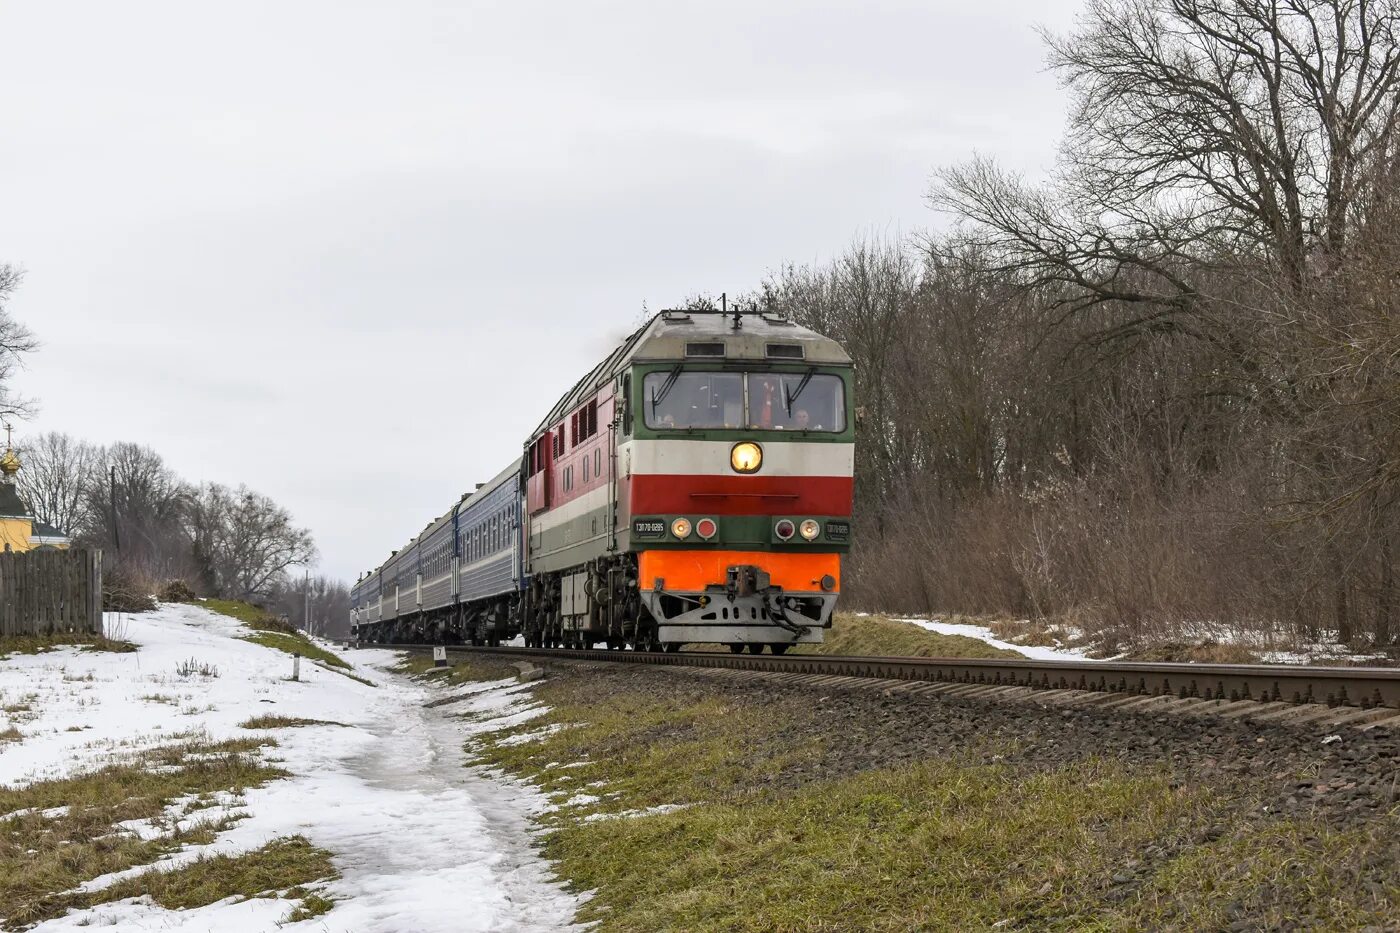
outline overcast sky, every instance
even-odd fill
[[[488,3],[372,2],[103,2],[0,3],[0,259],[28,271],[10,310],[43,340],[16,387],[42,404],[20,433],[59,430],[102,443],[125,439],[151,445],[187,480],[246,483],[283,503],[317,536],[321,571],[350,581],[511,460],[543,413],[641,317],[697,291],[744,291],[784,261],[822,261],[863,233],[906,234],[940,223],[923,202],[932,170],[982,151],[1034,176],[1049,168],[1066,107],[1033,27],[1067,28],[1078,2],[728,2]]]

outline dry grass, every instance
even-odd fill
[[[36,636],[10,636],[0,639],[0,658],[18,654],[38,654],[64,647],[75,646],[90,651],[126,653],[137,651],[139,647],[128,641],[117,639],[110,639],[102,635],[68,633]]]
[[[497,680],[516,677],[518,671],[509,661],[487,658],[454,658],[450,667],[437,668],[429,654],[414,653],[405,656],[396,666],[396,670],[411,677],[449,685],[456,685],[467,682]]]
[[[1181,662],[1239,664],[1258,663],[1259,657],[1243,646],[1207,641],[1188,643],[1166,641],[1148,647],[1127,651],[1122,659],[1149,662]]]
[[[170,910],[182,910],[205,906],[230,897],[246,898],[273,896],[290,888],[338,877],[329,852],[313,845],[301,835],[277,839],[258,849],[237,855],[219,855],[203,858],[181,868],[169,871],[147,871],[94,894],[78,898],[82,907],[144,895],[148,896],[158,905]],[[325,899],[317,897],[321,903],[330,904]]]
[[[151,750],[66,778],[41,781],[20,787],[0,788],[0,814],[11,814],[0,823],[0,914],[12,928],[54,916],[73,904],[63,893],[92,878],[152,862],[160,856],[188,844],[212,842],[214,835],[229,824],[229,817],[220,816],[178,832],[166,811],[176,799],[225,791],[238,793],[286,775],[256,754],[261,747],[276,744],[266,739],[247,739],[222,742],[192,741]],[[116,826],[127,820],[147,820],[168,830],[164,836],[146,841]]]
[[[264,715],[253,717],[239,724],[242,729],[270,729],[311,726],[343,726],[343,723],[324,720],[274,715]]]

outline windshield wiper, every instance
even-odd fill
[[[672,370],[658,392],[654,387],[652,391],[651,402],[652,413],[655,414],[658,406],[666,397],[674,386],[678,379],[682,369],[682,365],[676,365]]]
[[[809,369],[803,376],[795,391],[789,395],[786,382],[783,383],[784,393],[784,404],[788,417],[792,417],[792,405],[796,402],[811,380],[815,372],[815,369]]]

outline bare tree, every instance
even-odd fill
[[[104,451],[86,487],[81,523],[83,539],[102,548],[120,569],[157,581],[190,576],[194,569],[183,519],[192,495],[189,489],[152,448],[120,441]]]
[[[196,553],[209,564],[218,591],[235,598],[249,599],[267,596],[289,567],[308,564],[317,556],[310,532],[294,525],[289,513],[266,496],[240,486],[235,490],[211,482],[202,487],[190,510],[190,527]]]
[[[1051,64],[1073,96],[1074,105],[1055,183],[1035,190],[983,158],[942,172],[931,201],[964,219],[968,234],[1032,284],[1063,287],[1060,306],[1069,313],[1111,301],[1124,309],[1106,332],[1115,337],[1174,331],[1231,343],[1230,321],[1239,295],[1214,303],[1201,301],[1225,282],[1215,270],[1263,265],[1300,289],[1318,271],[1333,270],[1355,228],[1367,178],[1395,152],[1400,111],[1399,14],[1394,0],[1090,0],[1081,29],[1067,36],[1048,36]]]
[[[13,392],[10,383],[16,369],[21,366],[25,355],[37,349],[38,343],[30,331],[12,317],[6,306],[8,300],[20,283],[23,274],[13,266],[0,263],[0,416],[25,415],[31,413],[31,404]]]
[[[350,589],[345,583],[320,575],[306,577],[283,573],[277,580],[266,599],[266,604],[271,611],[284,615],[299,628],[307,629],[307,611],[309,594],[310,622],[315,634],[335,639],[349,637]]]
[[[76,532],[85,506],[86,491],[102,458],[102,451],[93,445],[59,432],[48,432],[33,437],[22,445],[20,451],[24,467],[17,474],[18,487],[37,519],[72,534]]]

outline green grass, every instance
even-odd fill
[[[655,700],[623,694],[605,706],[584,711],[560,693],[541,690],[536,695],[555,709],[515,731],[529,731],[554,722],[568,727],[539,742],[488,746],[480,751],[481,760],[533,778],[543,789],[564,798],[586,784],[602,780],[618,796],[593,807],[604,812],[668,804],[702,802],[741,796],[786,768],[815,759],[819,749],[808,740],[785,741],[783,735],[787,720],[782,707],[760,707],[716,698]],[[568,769],[544,767],[549,762],[574,762]],[[735,731],[746,736],[743,743],[731,741]]]
[[[213,598],[209,598],[196,603],[210,610],[233,618],[256,630],[279,632],[287,634],[296,634],[296,629],[272,615],[262,608],[243,601]]]
[[[245,637],[245,640],[290,654],[298,654],[305,658],[321,662],[332,667],[350,670],[351,666],[337,655],[317,645],[302,635],[289,635],[273,632],[259,632]]]
[[[1007,767],[931,762],[809,786],[787,796],[768,795],[648,817],[573,824],[550,837],[544,851],[576,886],[598,892],[581,910],[581,920],[598,920],[608,930],[946,929],[986,929],[1001,921],[1041,929],[1051,917],[1091,921],[1100,880],[1134,848],[1162,830],[1183,810],[1198,804],[1192,792],[1172,791],[1162,774],[1131,776],[1115,764],[1099,761],[1023,780]]]
[[[333,726],[342,726],[342,723],[324,720],[274,715],[265,715],[250,718],[239,724],[242,729],[270,729],[324,725]]]
[[[201,604],[206,608],[238,620],[254,630],[254,634],[245,636],[244,640],[291,654],[296,654],[340,670],[343,674],[353,667],[337,655],[312,642],[302,633],[258,607],[242,601],[218,599],[206,599]],[[351,678],[371,686],[371,682],[352,674],[346,673]]]
[[[167,824],[168,835],[144,841],[131,834],[116,832],[116,823],[143,818],[168,824],[165,808],[178,798],[227,790],[237,793],[287,775],[261,759],[257,750],[276,743],[266,739],[244,739],[220,742],[192,741],[151,750],[68,778],[41,781],[21,787],[0,787],[0,814],[21,813],[0,822],[0,914],[11,927],[29,924],[59,914],[74,903],[65,894],[82,882],[104,874],[152,862],[160,856],[188,844],[212,842],[214,835],[229,824],[228,818],[216,818],[182,830]],[[42,811],[66,806],[62,814],[46,817]]]
[[[1364,829],[1338,830],[1308,818],[1289,820],[1264,814],[1254,800],[1254,776],[1185,782],[1168,770],[1091,757],[1051,770],[999,761],[1006,750],[975,743],[955,754],[935,749],[896,766],[850,774],[810,724],[821,715],[805,697],[716,692],[679,683],[672,694],[639,691],[565,674],[535,689],[550,713],[470,746],[478,760],[536,783],[562,808],[546,816],[544,853],[574,889],[594,892],[577,917],[603,931],[706,930],[1063,930],[1222,929],[1243,913],[1268,928],[1302,917],[1330,930],[1385,923],[1400,913],[1400,890],[1394,882],[1379,892],[1361,884],[1358,865],[1395,863],[1400,817],[1390,815]],[[639,810],[661,804],[685,804],[679,811],[586,822],[583,815]],[[551,724],[567,727],[521,745],[500,740]],[[601,796],[598,802],[568,807],[567,799],[578,792]]]
[[[18,654],[39,654],[62,647],[77,646],[89,651],[127,653],[137,651],[138,647],[129,641],[109,639],[101,635],[69,633],[37,636],[8,636],[0,639],[0,658]]]
[[[852,656],[971,658],[1025,657],[1018,652],[995,647],[972,637],[935,633],[906,622],[895,621],[883,616],[859,616],[837,613],[832,628],[826,631],[823,643],[816,645],[797,645],[790,649],[793,653]]]
[[[1166,866],[1146,887],[1141,898],[1125,912],[1145,929],[1171,925],[1186,929],[1224,929],[1239,912],[1260,920],[1250,929],[1277,929],[1292,921],[1306,920],[1309,928],[1358,929],[1400,918],[1400,877],[1392,870],[1389,883],[1374,891],[1360,881],[1357,867],[1368,862],[1394,859],[1394,841],[1400,833],[1400,817],[1394,812],[1373,822],[1353,829],[1335,829],[1308,818],[1284,819],[1194,847]]]

